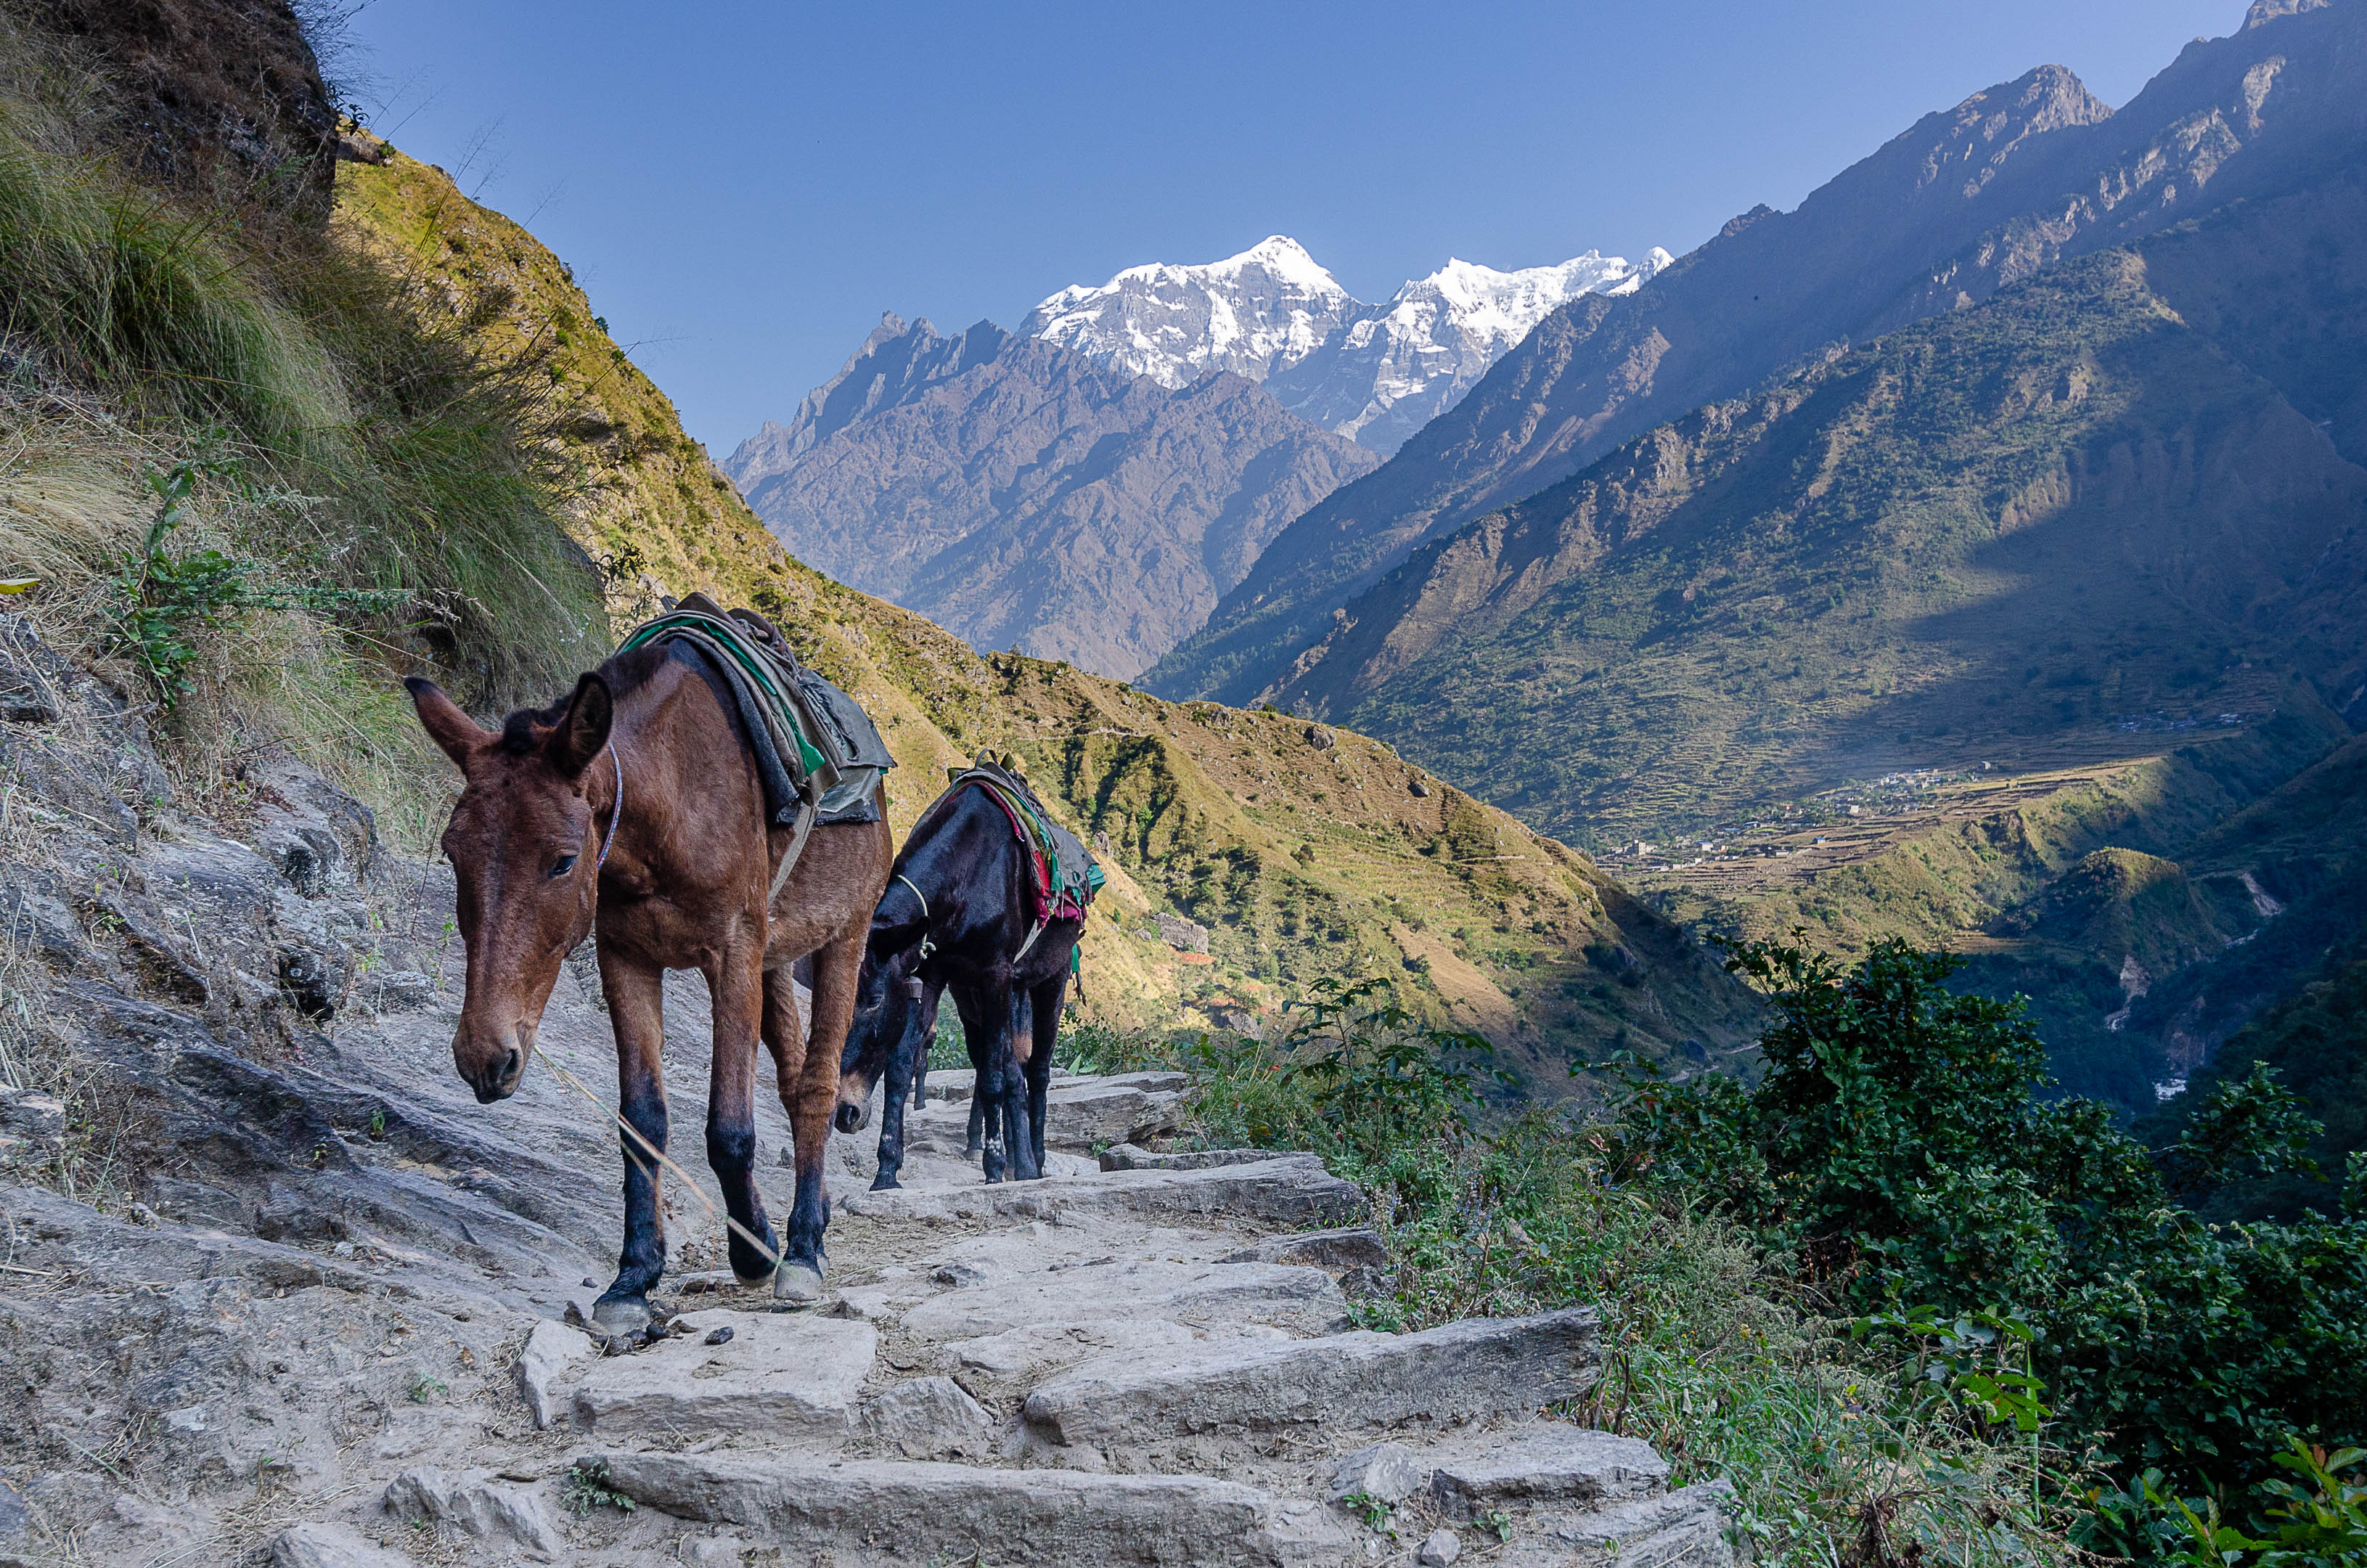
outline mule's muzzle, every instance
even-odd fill
[[[455,1040],[455,1060],[459,1075],[471,1087],[480,1104],[488,1104],[508,1097],[515,1093],[523,1076],[534,1037],[530,1031],[520,1029],[508,1038],[470,1048],[463,1040]]]
[[[860,1131],[867,1124],[868,1113],[867,1101],[842,1101],[837,1106],[833,1119],[833,1125],[839,1132],[850,1134]]]

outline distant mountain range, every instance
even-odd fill
[[[833,380],[810,392],[787,425],[769,422],[721,464],[762,518],[792,552],[838,579],[927,616],[981,650],[1014,648],[1122,678],[1134,676],[1193,630],[1290,518],[1381,460],[1289,414],[1256,383],[1222,369],[1176,388],[983,322],[955,336],[889,314]]]
[[[1588,290],[1631,290],[1668,258],[1657,251],[1642,269],[1592,253],[1557,266],[1505,273],[1456,261],[1376,307],[1353,300],[1296,242],[1277,236],[1221,263],[1133,267],[1100,288],[1070,288],[1043,301],[1016,335],[983,322],[955,336],[889,314],[833,379],[810,393],[787,424],[768,422],[722,464],[776,536],[797,554],[842,580],[931,617],[981,649],[1012,647],[1130,679],[1196,630],[1281,529],[1465,392],[1549,310]]]
[[[2233,36],[2193,43],[2118,112],[2046,66],[1927,119],[1784,213],[1754,209],[1636,294],[1567,302],[1385,465],[1302,515],[1144,686],[1352,723],[1549,831],[1661,868],[1663,907],[1692,922],[1846,947],[1886,934],[1969,949],[1983,990],[2031,994],[2067,1083],[2137,1106],[2326,962],[2367,953],[2367,830],[2332,801],[2367,715],[2367,0],[2262,0]],[[1937,802],[1923,826],[1851,826],[1852,847],[1785,827],[1886,790]]]
[[[1560,264],[1505,272],[1453,258],[1436,273],[1404,284],[1385,304],[1358,302],[1296,241],[1277,234],[1234,256],[1204,265],[1153,264],[1126,269],[1101,286],[1074,285],[1040,301],[1020,330],[1175,388],[1217,369],[1263,382],[1286,409],[1386,456],[1461,397],[1551,310],[1585,294],[1630,294],[1672,259],[1657,246],[1639,267],[1593,251]]]

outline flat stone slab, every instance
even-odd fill
[[[1281,1158],[1252,1165],[1193,1171],[1124,1171],[951,1188],[916,1187],[852,1194],[835,1202],[843,1213],[883,1220],[919,1221],[1060,1220],[1070,1217],[1114,1216],[1227,1224],[1248,1222],[1313,1228],[1361,1224],[1370,1218],[1363,1190],[1304,1159]]]
[[[674,1321],[689,1331],[647,1349],[591,1363],[573,1381],[570,1408],[577,1427],[603,1431],[641,1429],[787,1436],[837,1436],[844,1433],[877,1351],[878,1334],[869,1323],[810,1313],[750,1313],[717,1309],[684,1314]],[[727,1326],[733,1332],[726,1344],[708,1345],[708,1336]]]
[[[1100,1150],[1096,1157],[1100,1169],[1106,1171],[1136,1169],[1155,1170],[1194,1170],[1261,1163],[1280,1159],[1320,1160],[1320,1156],[1307,1152],[1241,1148],[1173,1151],[1152,1151],[1127,1142]]]
[[[687,1519],[724,1523],[805,1551],[828,1544],[842,1562],[1012,1561],[1079,1564],[1190,1564],[1218,1568],[1306,1568],[1345,1562],[1352,1541],[1347,1525],[1314,1500],[1281,1498],[1239,1483],[1196,1476],[1090,1474],[1065,1471],[1012,1471],[942,1463],[610,1452],[583,1461],[606,1463],[609,1484],[644,1506]]]
[[[1735,1492],[1729,1483],[1720,1480],[1546,1521],[1546,1532],[1561,1550],[1536,1561],[1557,1564],[1615,1565],[1619,1568],[1734,1568],[1737,1558],[1725,1531]]]
[[[1017,1377],[1048,1372],[1113,1351],[1175,1346],[1195,1343],[1198,1336],[1184,1324],[1152,1319],[1124,1319],[1107,1322],[1040,1324],[950,1343],[944,1347],[964,1367],[1002,1377]]]
[[[1310,1333],[1331,1332],[1345,1321],[1345,1302],[1333,1278],[1319,1268],[1262,1264],[1116,1262],[1049,1270],[950,1291],[924,1301],[902,1314],[906,1331],[928,1339],[969,1339],[1041,1324],[1137,1319],[1268,1324]]]
[[[1521,1319],[1467,1320],[1402,1336],[1364,1332],[1288,1342],[1217,1341],[1172,1351],[1110,1358],[1059,1375],[1036,1389],[1024,1406],[1029,1433],[1052,1446],[1096,1448],[1156,1441],[1198,1432],[1258,1430],[1287,1426],[1394,1427],[1420,1421],[1438,1425],[1538,1407],[1584,1392],[1599,1377],[1598,1326],[1591,1310],[1573,1309]]]
[[[1507,1440],[1464,1454],[1424,1456],[1433,1468],[1429,1484],[1450,1517],[1468,1518],[1495,1504],[1515,1500],[1578,1500],[1591,1503],[1621,1502],[1663,1492],[1670,1465],[1642,1441],[1557,1422],[1541,1422]]]
[[[1304,1265],[1340,1269],[1387,1268],[1391,1261],[1387,1244],[1376,1231],[1366,1228],[1348,1228],[1269,1237],[1250,1247],[1225,1256],[1221,1261],[1231,1263],[1262,1262]]]

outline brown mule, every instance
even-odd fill
[[[776,1245],[754,1180],[753,1077],[758,1039],[771,1051],[795,1142],[796,1195],[778,1267],[736,1233],[728,1243],[734,1275],[750,1283],[772,1275],[777,1298],[806,1301],[820,1296],[828,1209],[822,1160],[869,923],[891,865],[886,822],[813,826],[811,839],[768,909],[766,892],[792,830],[767,824],[763,785],[738,719],[704,670],[658,644],[618,655],[583,678],[564,704],[512,714],[498,733],[476,724],[428,680],[406,681],[425,729],[467,777],[442,844],[457,872],[459,925],[467,948],[467,989],[453,1048],[458,1073],[485,1103],[515,1092],[564,957],[595,929],[599,968],[618,1048],[620,1112],[653,1147],[667,1146],[661,987],[666,969],[699,969],[711,991],[714,1040],[706,1148],[732,1219]],[[617,1278],[595,1304],[595,1321],[616,1334],[641,1329],[665,1256],[655,1163],[624,1137],[626,1233]],[[800,1029],[789,976],[792,960],[814,954],[810,1038]]]

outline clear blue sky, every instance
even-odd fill
[[[832,372],[886,309],[955,329],[985,316],[1010,326],[1044,293],[1142,262],[1213,260],[1275,232],[1295,235],[1357,296],[1375,300],[1455,256],[1504,268],[1557,260],[1591,248],[1636,257],[1656,243],[1682,255],[1757,201],[1784,208],[1926,113],[2042,62],[2066,64],[2108,102],[2124,104],[2192,37],[2234,31],[2243,0],[1614,0],[1116,5],[370,0],[352,20],[344,74],[380,132],[528,226],[571,263],[617,334],[719,456]]]

